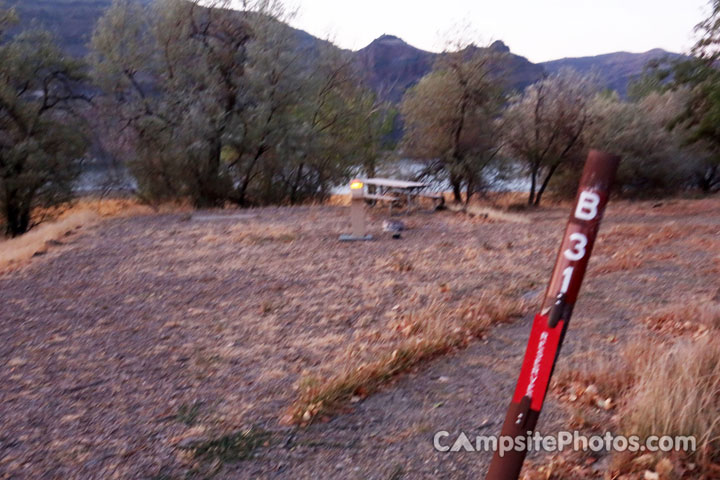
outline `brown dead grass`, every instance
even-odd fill
[[[501,295],[484,295],[480,298],[466,301],[458,307],[451,307],[441,301],[434,301],[429,306],[402,317],[391,327],[391,336],[379,339],[382,343],[373,355],[378,360],[364,361],[350,355],[343,369],[328,377],[320,378],[314,375],[306,375],[299,383],[299,396],[290,408],[289,420],[295,423],[305,424],[341,409],[351,402],[357,401],[379,389],[382,385],[401,373],[435,357],[466,346],[474,339],[483,338],[491,326],[511,321],[525,314],[528,307],[524,301]]]
[[[349,206],[351,202],[350,201],[350,194],[333,194],[326,200],[325,204],[329,206]]]
[[[624,394],[634,383],[637,373],[633,364],[637,362],[638,353],[644,351],[647,346],[647,339],[638,339],[625,346],[619,354],[611,353],[585,352],[573,356],[566,364],[573,367],[560,369],[553,383],[554,389],[559,390],[560,399],[599,408],[608,409],[614,408],[618,398]]]
[[[622,410],[620,423],[625,433],[646,438],[650,435],[691,435],[696,437],[698,449],[695,456],[699,462],[711,470],[713,463],[720,462],[720,368],[720,343],[716,335],[706,335],[693,341],[684,340],[670,346],[661,344],[651,355],[651,360],[645,362],[639,370],[637,381],[626,397],[626,402]]]
[[[530,219],[526,216],[519,214],[501,210],[487,206],[476,204],[471,204],[467,206],[458,204],[448,204],[446,209],[458,213],[462,212],[474,217],[481,217],[486,219],[512,223],[519,223],[526,224],[530,223]]]
[[[593,273],[606,274],[639,269],[654,262],[674,263],[678,258],[676,252],[664,248],[678,242],[697,242],[699,237],[688,237],[686,227],[671,224],[660,227],[649,225],[622,224],[611,227],[600,239],[596,255],[601,259],[599,266],[593,268]],[[713,235],[712,229],[703,229],[702,232],[693,231],[693,235],[704,234]]]
[[[536,462],[530,459],[523,471],[522,480],[572,480],[598,478],[602,478],[602,474],[594,471],[591,468],[593,458],[583,457],[581,453],[573,452],[568,453],[556,454],[541,462]]]
[[[694,435],[699,443],[696,453],[675,452],[670,456],[614,453],[608,474],[613,478],[642,479],[645,471],[660,473],[660,478],[713,478],[720,470],[720,364],[720,306],[703,298],[694,298],[685,305],[671,306],[644,319],[649,328],[677,335],[693,334],[677,342],[652,336],[643,336],[627,344],[618,355],[590,353],[577,354],[570,363],[574,368],[559,371],[553,386],[558,390],[561,399],[576,405],[572,423],[580,428],[600,428],[606,420],[593,421],[593,409],[619,410],[613,418],[614,428],[627,435],[637,435],[644,439],[651,435]],[[569,461],[569,456],[559,456],[529,468],[527,478],[576,478],[578,461]]]
[[[232,239],[237,242],[255,245],[260,245],[271,242],[291,243],[299,239],[301,235],[300,229],[294,229],[281,225],[248,224],[233,232]]]
[[[620,251],[615,253],[604,262],[596,267],[593,268],[593,273],[600,274],[607,274],[622,271],[626,271],[638,269],[643,266],[645,260],[642,256],[638,256],[636,251]]]
[[[711,300],[703,297],[687,298],[687,303],[683,305],[673,305],[665,308],[644,318],[644,322],[651,330],[678,335],[703,335],[709,330],[720,332],[720,303]]]
[[[46,253],[51,246],[67,234],[79,228],[94,224],[99,218],[95,212],[88,210],[81,210],[70,214],[57,221],[43,224],[23,235],[0,243],[0,271],[12,270],[20,266],[36,255]]]
[[[646,249],[674,239],[682,238],[685,231],[683,227],[672,224],[666,224],[659,228],[655,225],[639,224],[620,224],[612,227],[602,234],[608,240],[604,242],[605,247],[612,249],[621,246],[626,248],[631,247],[637,249]]]
[[[49,208],[38,208],[33,212],[33,216],[36,221],[43,221],[63,219],[78,212],[90,211],[103,218],[126,217],[149,214],[157,212],[182,211],[189,211],[189,207],[185,205],[175,204],[168,204],[162,205],[154,209],[149,206],[142,204],[138,199],[131,197],[109,198],[98,198],[88,197],[78,199],[72,202]]]

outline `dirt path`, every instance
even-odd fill
[[[408,220],[412,227],[400,243],[384,237],[367,244],[338,244],[336,235],[346,229],[346,211],[335,207],[250,210],[254,218],[188,220],[179,214],[113,220],[69,241],[20,271],[0,277],[0,357],[7,362],[0,372],[0,478],[164,478],[180,478],[189,461],[176,448],[186,440],[257,425],[274,435],[253,460],[223,465],[215,478],[343,478],[356,479],[477,478],[489,458],[488,454],[438,454],[431,447],[435,430],[495,433],[510,397],[529,330],[529,319],[495,329],[487,340],[402,377],[381,392],[353,405],[351,412],[301,430],[281,426],[279,420],[295,396],[296,383],[306,371],[331,371],[342,363],[347,346],[384,325],[394,308],[403,309],[419,296],[449,283],[454,300],[477,293],[492,284],[520,286],[530,300],[540,295],[550,269],[566,214],[562,208],[533,213],[531,225],[474,221],[453,214],[415,215]],[[714,295],[720,263],[714,248],[720,226],[720,201],[676,202],[652,210],[651,203],[611,207],[601,237],[563,355],[585,350],[618,348],[608,339],[620,329],[624,333],[643,329],[637,318],[663,304],[683,301],[687,295]],[[567,419],[566,408],[551,400],[539,428],[551,432]],[[670,237],[652,243],[648,240],[659,231]],[[411,264],[409,272],[393,267],[399,262]],[[629,261],[616,253],[632,249]]]

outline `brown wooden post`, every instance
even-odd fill
[[[584,169],[575,203],[564,236],[550,282],[543,301],[541,312],[535,317],[518,383],[501,432],[501,436],[516,438],[526,438],[534,433],[547,390],[584,276],[620,159],[619,157],[592,150],[589,155]],[[499,451],[495,453],[485,480],[518,480],[527,452],[527,447],[518,451],[514,449],[501,455]]]

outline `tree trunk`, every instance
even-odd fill
[[[460,180],[452,178],[451,177],[450,181],[453,190],[454,202],[458,204],[463,202],[462,201],[462,186]]]
[[[31,210],[29,202],[24,202],[22,199],[10,192],[7,191],[5,205],[6,229],[6,234],[14,238],[27,232],[30,224],[30,212]]]
[[[297,201],[297,192],[299,188],[300,180],[301,182],[304,167],[304,163],[300,163],[293,184],[291,187],[290,198],[290,204],[295,205]]]
[[[198,197],[195,202],[197,206],[201,208],[208,207],[218,207],[223,205],[225,200],[225,196],[222,191],[222,181],[220,177],[220,169],[222,149],[221,143],[219,137],[211,142],[212,146],[208,155],[207,164],[201,173],[198,183],[199,188]]]
[[[473,197],[474,191],[474,183],[469,177],[467,181],[466,190],[465,206],[467,207],[469,205],[472,195]]]
[[[713,192],[713,188],[716,181],[717,166],[711,166],[702,174],[698,175],[698,183],[701,189],[704,194],[709,194]]]
[[[529,194],[528,201],[528,205],[530,206],[534,205],[535,199],[535,194],[537,182],[538,168],[537,166],[533,166],[531,172],[531,188]]]
[[[561,162],[556,162],[549,171],[535,197],[534,206],[539,206],[542,196],[546,189],[548,185],[551,178],[559,166]]]
[[[366,164],[366,172],[367,178],[374,178],[376,175],[375,162],[373,161]],[[376,186],[374,185],[369,185],[367,186],[368,190],[368,194],[375,194],[376,192]]]
[[[262,143],[258,148],[250,164],[246,170],[240,187],[237,193],[236,199],[235,201],[241,206],[247,206],[247,191],[251,181],[255,175],[255,167],[261,157],[268,148]]]

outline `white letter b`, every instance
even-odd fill
[[[577,208],[575,212],[575,217],[581,220],[592,220],[598,215],[598,207],[600,203],[600,199],[599,195],[593,192],[586,191],[582,191],[579,198]]]

